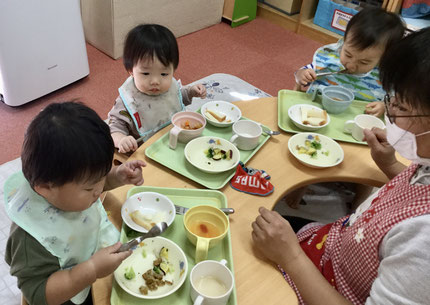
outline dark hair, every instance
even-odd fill
[[[124,48],[123,56],[123,60],[126,70],[130,72],[137,63],[142,59],[146,58],[153,59],[155,55],[162,64],[167,67],[172,64],[175,71],[179,63],[179,52],[176,39],[172,32],[167,28],[161,25],[155,24],[141,24],[132,29],[127,35]]]
[[[56,186],[61,186],[69,182],[76,182],[97,181],[106,175],[111,170],[114,150],[114,146],[108,125],[99,117],[95,111],[78,102],[52,103],[41,111],[32,121],[27,129],[22,149],[22,171],[32,187],[44,183],[51,183]]]
[[[386,48],[389,48],[392,43],[401,39],[405,32],[405,27],[401,19],[397,14],[385,11],[381,8],[371,7],[366,7],[351,18],[347,25],[344,36],[344,40],[346,41],[347,37],[350,37],[350,42],[352,46],[361,50],[380,44],[385,44]]]
[[[397,97],[403,102],[407,103],[415,109],[418,109],[427,112],[424,114],[430,114],[430,87],[429,83],[430,69],[430,28],[426,28],[409,35],[393,45],[383,56],[380,63],[380,76],[384,90],[388,92],[394,91]]]

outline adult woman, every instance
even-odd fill
[[[391,180],[377,192],[364,201],[354,213],[328,225],[302,230],[296,237],[288,222],[275,212],[260,208],[260,214],[252,225],[253,229],[252,236],[257,247],[271,260],[277,263],[285,272],[286,279],[295,290],[301,303],[316,304],[430,304],[430,293],[427,288],[428,275],[430,271],[429,254],[430,237],[428,233],[430,229],[430,88],[428,81],[430,72],[430,27],[408,36],[387,51],[380,64],[381,78],[385,92],[395,92],[385,98],[387,130],[366,130],[365,135],[373,158],[377,165]],[[395,150],[413,163],[407,167],[397,161],[394,155]]]

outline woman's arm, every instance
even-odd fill
[[[252,225],[253,230],[252,237],[256,245],[265,256],[282,267],[294,282],[299,290],[302,297],[308,305],[331,305],[335,304],[342,305],[351,305],[352,303],[335,290],[327,281],[303,251],[298,242],[296,235],[288,222],[280,215],[276,212],[268,210],[264,208],[259,209],[260,214]]]
[[[294,282],[306,304],[311,305],[330,305],[334,304],[339,305],[353,305],[350,301],[340,294],[337,290],[333,288],[303,251],[294,261],[283,261],[279,263],[284,270]]]
[[[378,270],[378,275],[371,288],[370,295],[366,301],[366,305],[392,305],[415,304],[430,304],[430,291],[428,288],[428,282],[430,271],[430,258],[428,245],[430,245],[430,215],[427,214],[405,220],[392,228],[385,236],[380,245],[379,250],[380,264]]]

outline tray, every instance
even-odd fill
[[[182,175],[210,189],[220,189],[225,186],[228,181],[234,176],[236,169],[217,174],[213,174],[205,173],[196,168],[187,161],[184,154],[184,149],[186,144],[178,142],[175,150],[169,149],[169,133],[166,133],[159,139],[145,150],[146,156],[161,164]],[[232,127],[224,127],[222,128],[213,126],[208,123],[203,131],[202,136],[215,136],[229,140],[232,135]],[[268,134],[263,133],[260,137],[258,146],[253,150],[248,151],[240,150],[240,160],[245,164],[264,144],[270,137]]]
[[[367,143],[365,142],[355,140],[351,135],[343,132],[345,121],[354,119],[356,115],[364,113],[365,107],[368,102],[354,100],[345,112],[338,114],[329,114],[331,120],[329,125],[315,131],[316,132],[327,136],[333,139],[345,142],[367,145]],[[316,106],[322,108],[321,103],[316,102],[312,102],[310,95],[306,93],[297,91],[287,90],[280,90],[278,93],[278,127],[287,132],[298,133],[305,131],[296,127],[288,115],[288,111],[289,107],[295,104],[307,104]]]
[[[112,305],[136,305],[148,303],[153,305],[162,304],[191,304],[189,276],[191,270],[195,264],[194,260],[195,246],[188,241],[183,224],[183,215],[176,215],[175,219],[171,226],[161,235],[171,240],[178,244],[182,249],[186,255],[188,260],[188,273],[185,281],[181,288],[171,295],[160,299],[147,300],[134,297],[126,292],[113,279],[113,286],[110,300]],[[176,204],[186,207],[190,207],[203,204],[212,205],[220,208],[227,207],[227,200],[224,194],[218,191],[212,190],[169,188],[142,186],[138,186],[129,190],[127,197],[134,195],[134,194],[147,191],[160,193],[166,196]],[[208,259],[217,260],[226,259],[230,270],[234,273],[230,230],[221,243],[208,251]],[[131,230],[123,223],[120,239],[122,243],[131,239],[125,234]],[[231,295],[227,304],[232,305],[237,305],[236,287],[234,287]],[[129,236],[134,236],[130,233]]]

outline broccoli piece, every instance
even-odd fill
[[[154,266],[153,269],[154,272],[158,274],[163,274],[162,270],[158,267],[160,266]]]
[[[124,277],[128,280],[130,280],[134,278],[135,277],[135,273],[133,267],[126,267],[125,270]]]
[[[311,144],[312,147],[318,150],[319,148],[320,150],[322,146],[321,143],[320,143],[316,141],[312,141]]]

